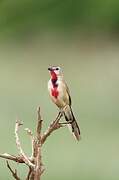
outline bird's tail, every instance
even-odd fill
[[[78,141],[79,141],[80,137],[80,130],[78,124],[79,123],[77,123],[72,111],[71,107],[68,105],[66,106],[65,106],[63,110],[65,118],[68,124],[68,122],[69,122],[68,126],[71,132]]]

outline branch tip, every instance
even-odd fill
[[[19,126],[23,125],[23,121],[22,123],[21,121],[17,119],[16,122],[17,125]]]
[[[33,135],[32,131],[28,128],[23,129],[26,131],[28,135],[33,136]]]
[[[37,109],[37,113],[40,114],[40,109],[41,111],[40,105]]]
[[[19,180],[20,180],[20,179],[17,174],[17,170],[15,168],[15,172],[14,169],[13,171],[8,161],[6,161],[8,169],[9,169],[12,174],[12,177],[13,175],[14,179]]]

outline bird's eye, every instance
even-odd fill
[[[56,68],[56,70],[59,70],[59,68]]]

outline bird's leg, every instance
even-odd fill
[[[72,124],[74,120],[70,120],[72,121],[64,122],[59,123],[61,124]]]
[[[62,115],[63,117],[64,113],[62,108],[61,110],[60,108],[59,115]]]
[[[64,123],[64,125],[68,124],[72,124],[74,120],[70,119],[72,120],[70,120],[66,122],[60,122],[59,124],[63,125]],[[59,114],[60,115],[57,115],[62,117],[64,114],[64,113],[63,109],[60,109]]]
[[[64,114],[63,110],[61,108],[58,114],[57,119],[61,119],[61,118]],[[61,122],[62,123],[58,122],[59,125],[63,125],[64,123],[64,125],[68,123],[63,122],[65,123]]]
[[[60,120],[63,115],[61,111],[60,110],[57,116],[55,121],[59,123]]]

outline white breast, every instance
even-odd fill
[[[69,96],[66,89],[65,83],[62,83],[64,82],[58,79],[57,81],[58,89],[57,89],[59,93],[57,98],[53,97],[52,95],[52,91],[50,91],[54,88],[53,87],[51,80],[49,80],[48,85],[48,90],[51,98],[54,103],[60,108],[62,108],[68,104],[69,104]]]

